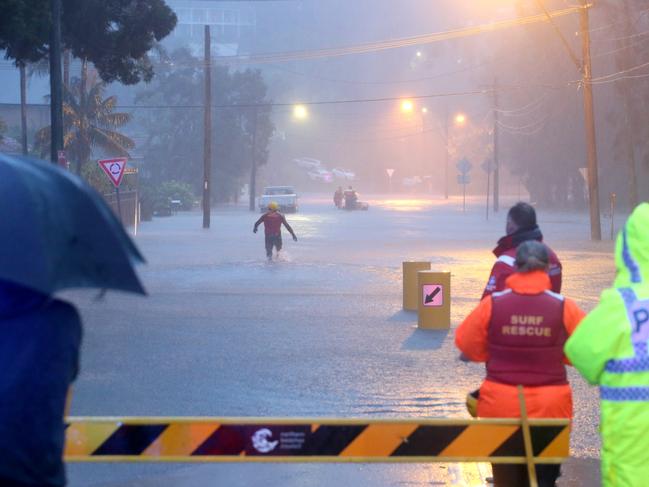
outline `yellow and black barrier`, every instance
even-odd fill
[[[437,419],[375,420],[371,419],[215,418],[150,417],[142,418],[92,417],[71,417],[67,420],[65,457],[68,462],[368,462],[376,463],[397,462],[473,462],[545,464],[559,463],[569,456],[569,421],[561,419],[466,419]]]

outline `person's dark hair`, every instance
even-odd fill
[[[517,249],[515,262],[518,272],[530,272],[536,270],[547,270],[549,266],[549,253],[547,247],[543,243],[533,240],[529,240],[520,244]]]
[[[511,207],[508,213],[508,215],[520,229],[526,229],[535,227],[537,224],[536,213],[534,208],[530,204],[523,202],[519,202]]]

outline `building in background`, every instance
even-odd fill
[[[165,40],[165,44],[173,48],[180,47],[188,47],[194,55],[202,55],[204,42],[204,26],[209,25],[211,29],[213,55],[218,56],[244,55],[248,53],[252,45],[256,31],[256,12],[254,6],[246,2],[228,2],[209,0],[168,0],[168,4],[174,11],[178,18],[178,23],[176,28],[170,36]]]

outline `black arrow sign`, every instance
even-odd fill
[[[429,304],[432,303],[437,295],[441,291],[441,287],[437,287],[433,292],[425,297],[425,304]]]

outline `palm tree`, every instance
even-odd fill
[[[128,156],[128,150],[135,148],[135,143],[131,138],[114,130],[128,123],[131,119],[131,114],[123,112],[114,112],[118,100],[114,95],[104,99],[105,84],[97,80],[95,75],[91,74],[86,82],[76,79],[71,82],[69,89],[65,90],[63,108],[64,127],[65,131],[64,146],[71,160],[75,161],[75,172],[80,175],[82,166],[90,159],[93,148],[100,148],[115,156]],[[50,141],[50,126],[39,129],[36,135],[37,145],[43,153],[48,153]]]

